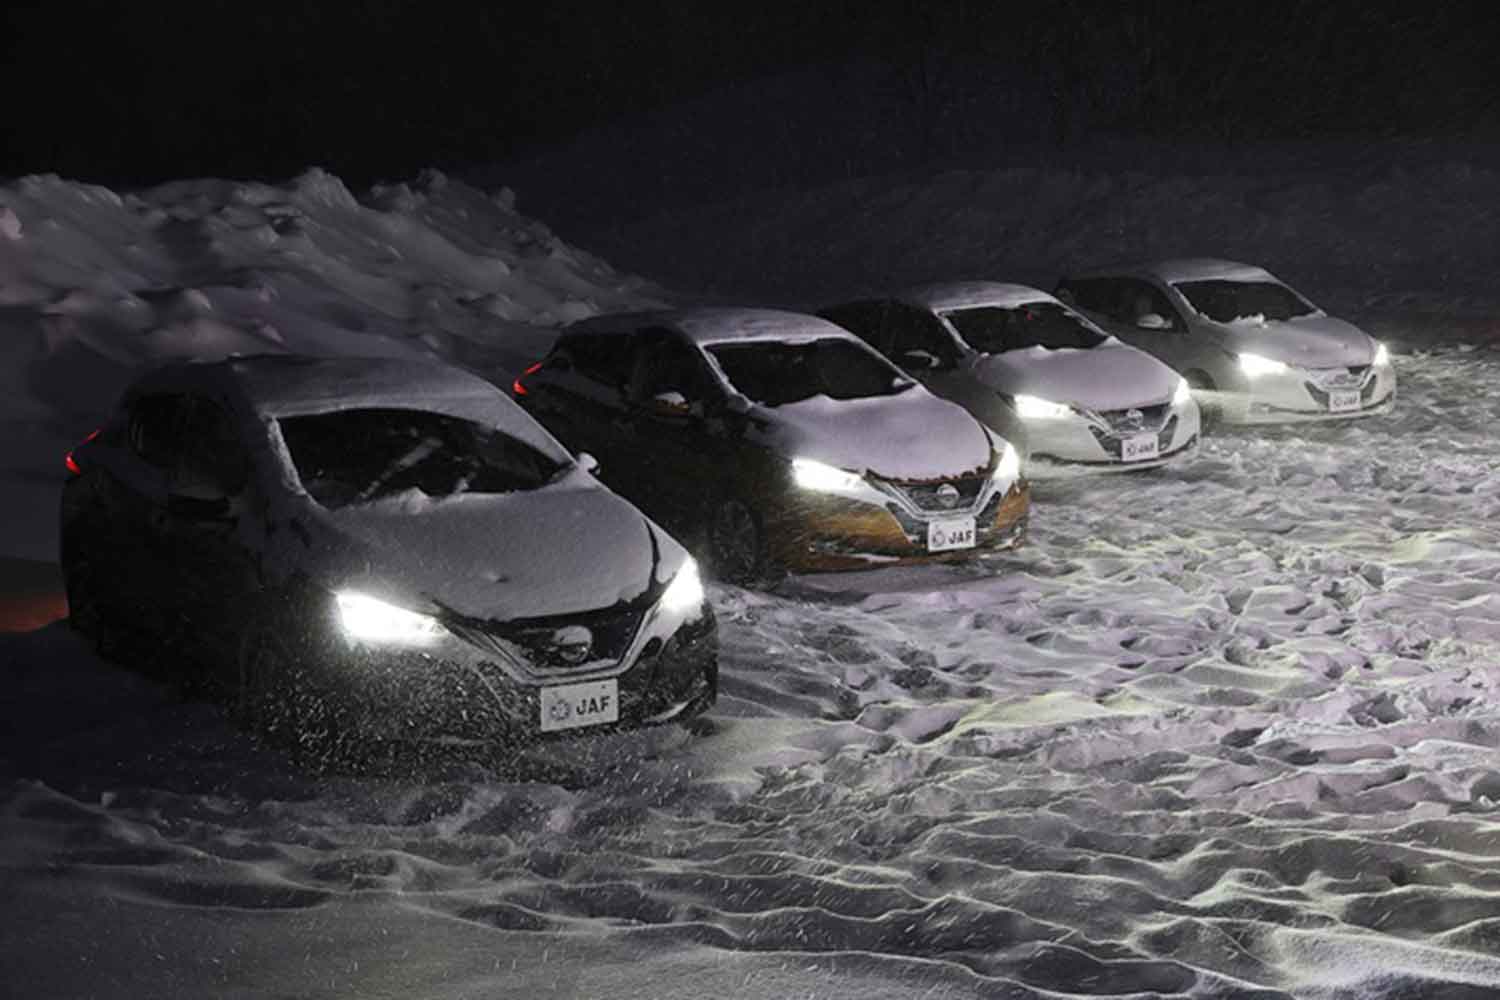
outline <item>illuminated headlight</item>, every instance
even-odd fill
[[[808,458],[795,458],[792,462],[794,480],[799,487],[812,491],[829,492],[844,491],[856,489],[863,483],[861,477],[841,469]]]
[[[705,594],[696,560],[689,558],[675,576],[660,599],[659,606],[665,612],[678,613],[694,610],[702,604]]]
[[[360,641],[396,645],[426,645],[438,640],[445,633],[442,626],[435,618],[394,606],[364,594],[346,591],[335,594],[341,626],[349,637]]]
[[[1014,396],[1014,403],[1017,414],[1024,419],[1054,419],[1068,416],[1071,411],[1069,406],[1033,396],[1023,394]]]
[[[1006,442],[1001,457],[992,475],[992,479],[998,483],[1012,482],[1020,476],[1020,459],[1019,454],[1012,444]]]
[[[1185,378],[1180,378],[1173,395],[1172,401],[1172,405],[1176,407],[1181,407],[1185,406],[1192,401],[1192,395],[1191,388],[1188,382]]]
[[[1238,360],[1241,371],[1247,376],[1252,378],[1269,375],[1283,374],[1289,369],[1285,363],[1253,354],[1247,354],[1238,355]]]
[[[1373,366],[1388,366],[1392,363],[1387,346],[1382,343],[1377,343],[1376,350],[1373,361]]]

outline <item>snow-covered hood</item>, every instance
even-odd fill
[[[990,439],[980,424],[961,407],[936,397],[920,386],[913,386],[894,395],[854,400],[836,400],[823,396],[776,407],[756,407],[756,416],[767,422],[766,438],[789,458],[804,457],[856,472],[868,471],[887,479],[916,480],[954,476],[987,466],[991,458]]]
[[[1050,349],[1039,346],[997,354],[981,355],[972,365],[978,380],[1002,393],[1031,395],[1092,410],[1114,410],[1158,403],[1171,398],[1180,376],[1159,360],[1112,337],[1092,349]]]
[[[377,502],[321,512],[320,525],[332,550],[330,585],[359,588],[394,601],[426,601],[470,617],[500,620],[556,615],[603,608],[641,596],[653,583],[669,581],[686,558],[680,546],[624,500],[578,472],[561,482],[538,490],[511,494],[468,494],[434,500],[414,491]]]
[[[1248,352],[1296,366],[1314,368],[1365,365],[1373,362],[1376,346],[1370,337],[1351,323],[1326,315],[1313,315],[1284,321],[1263,321],[1244,319],[1227,324],[1207,323],[1211,328],[1221,334],[1226,348],[1237,353]]]

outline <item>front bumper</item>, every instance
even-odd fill
[[[1397,387],[1394,370],[1388,366],[1350,369],[1312,370],[1293,368],[1286,373],[1247,379],[1239,391],[1204,394],[1203,402],[1218,406],[1224,422],[1250,424],[1347,420],[1387,414],[1394,408]],[[1359,405],[1352,409],[1335,410],[1331,408],[1333,392],[1359,392]]]
[[[1196,403],[1181,405],[1161,404],[1130,410],[1085,414],[1075,412],[1065,417],[1028,420],[1025,425],[1029,445],[1028,472],[1033,478],[1042,479],[1074,475],[1156,468],[1189,460],[1197,454],[1200,429],[1199,411]],[[1157,450],[1155,457],[1143,459],[1125,459],[1126,442],[1139,437],[1154,437]]]
[[[346,647],[323,659],[319,688],[344,730],[376,740],[522,742],[549,736],[576,736],[640,727],[699,715],[713,706],[717,696],[718,678],[716,622],[705,605],[701,616],[678,627],[669,637],[647,640],[623,670],[580,672],[576,677],[559,670],[537,677],[518,677],[514,667],[503,665],[487,650],[453,636],[433,651],[398,650]],[[546,734],[540,729],[542,688],[605,679],[616,680],[620,714],[617,722]]]
[[[1016,548],[1024,542],[1029,518],[1029,486],[1021,479],[1004,492],[997,491],[976,511],[920,512],[892,500],[882,505],[835,496],[810,494],[779,514],[771,528],[772,556],[794,573],[862,569],[885,565],[962,560],[980,553]],[[933,552],[927,548],[928,523],[966,515],[975,517],[975,544],[972,548]]]

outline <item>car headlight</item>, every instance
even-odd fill
[[[1246,353],[1238,355],[1239,368],[1247,376],[1253,378],[1261,376],[1281,374],[1287,371],[1288,367],[1285,363],[1253,354]]]
[[[696,560],[689,557],[662,595],[658,606],[665,612],[678,613],[694,610],[702,604],[705,594]]]
[[[1054,419],[1068,416],[1072,410],[1069,406],[1033,396],[1021,394],[1014,397],[1015,410],[1022,419]]]
[[[992,479],[998,483],[1016,480],[1020,475],[1020,457],[1018,452],[1012,444],[1006,442],[999,460],[992,475]]]
[[[1179,378],[1172,400],[1172,405],[1176,407],[1182,407],[1187,405],[1193,398],[1190,383],[1184,378]]]
[[[1389,366],[1391,362],[1389,351],[1385,344],[1377,342],[1374,358],[1372,362],[1374,366]]]
[[[437,641],[444,633],[443,626],[433,617],[397,607],[367,595],[355,592],[343,591],[335,594],[340,624],[350,638],[368,642],[397,645],[425,645]]]
[[[828,492],[845,491],[858,488],[862,482],[861,477],[852,473],[812,459],[804,458],[794,458],[792,462],[794,480],[799,487],[813,491]]]

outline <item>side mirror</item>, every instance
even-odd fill
[[[649,408],[654,415],[679,417],[691,415],[692,408],[685,396],[676,390],[666,390],[653,395]]]
[[[916,371],[930,370],[939,367],[939,359],[930,352],[918,349],[901,352],[899,359],[903,367],[909,370]]]
[[[1150,312],[1142,315],[1137,318],[1135,325],[1141,329],[1158,331],[1171,329],[1171,325],[1167,319],[1158,313]]]
[[[585,452],[579,452],[576,457],[576,465],[586,473],[590,473],[597,474],[599,467],[599,462],[591,453]]]

